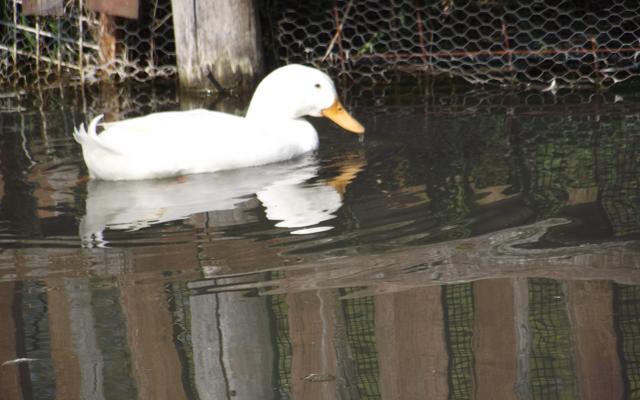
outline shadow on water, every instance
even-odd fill
[[[74,126],[105,110],[114,119],[160,110],[212,106],[230,112],[242,113],[245,100],[184,97],[168,85],[58,90],[0,98],[0,399],[163,399],[294,399],[539,398],[634,398],[640,389],[640,336],[640,99],[618,94],[468,91],[440,88],[426,94],[422,84],[406,86],[356,87],[346,92],[347,102],[368,130],[363,144],[324,121],[317,121],[322,143],[318,153],[284,163],[229,172],[141,182],[88,182],[78,146],[70,136]]]

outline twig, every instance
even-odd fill
[[[327,49],[324,55],[320,61],[324,62],[331,52],[342,31],[344,25],[353,4],[353,0],[351,0],[347,5],[342,20],[337,28],[336,32],[331,40]]]

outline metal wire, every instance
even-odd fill
[[[436,1],[396,0],[342,0],[302,3],[291,0],[263,0],[258,3],[269,58],[279,64],[297,62],[309,63],[341,75],[385,81],[397,72],[421,75],[425,73],[457,76],[475,84],[524,85],[549,91],[568,86],[591,86],[608,87],[638,75],[640,71],[640,3],[634,1],[584,2],[561,0],[523,2],[512,0],[440,0]],[[0,5],[0,87],[19,87],[51,84],[63,78],[84,82],[110,78],[144,80],[176,74],[176,61],[170,0],[141,0],[140,18],[135,21],[115,17],[115,36],[118,41],[115,58],[101,61],[98,36],[100,21],[96,14],[83,9],[84,0],[66,0],[63,17],[26,17],[21,15],[21,1],[10,0]]]
[[[32,87],[46,87],[62,82],[81,83],[98,81],[108,77],[117,81],[132,79],[141,81],[174,75],[176,71],[176,61],[170,0],[141,0],[141,11],[139,20],[132,21],[122,18],[114,18],[113,36],[118,40],[114,57],[106,60],[100,53],[99,38],[100,24],[99,15],[84,8],[84,0],[66,0],[64,6],[64,15],[60,17],[46,16],[22,16],[21,0],[11,0],[0,3],[0,89]]]
[[[623,369],[623,378],[625,386],[625,398],[634,399],[639,398],[640,394],[640,323],[639,319],[640,311],[640,286],[634,285],[614,285],[615,300],[614,304],[616,320],[616,328],[619,333],[619,352]]]
[[[474,319],[473,284],[466,283],[456,285],[444,286],[442,292],[446,324],[445,329],[449,359],[448,376],[451,399],[471,399],[473,395],[473,366],[474,362],[473,347],[473,325]]]
[[[378,356],[376,348],[374,306],[374,299],[370,297],[359,298],[343,300],[342,304],[345,316],[347,339],[353,356],[357,379],[358,398],[363,399],[380,399]],[[341,293],[352,293],[356,290],[351,288],[345,289]]]
[[[337,0],[331,3],[321,2],[311,5],[288,1],[279,2],[281,9],[278,17],[277,58],[282,62],[307,62],[358,78],[386,79],[391,71],[442,73],[461,77],[472,83],[511,84],[525,84],[553,90],[563,86],[598,85],[607,87],[637,75],[640,70],[640,49],[638,16],[640,12],[640,3],[621,0],[605,2],[578,2],[567,0],[543,1],[478,0],[474,1],[442,0],[434,1],[396,0],[381,1],[365,0]]]
[[[554,399],[575,398],[577,392],[575,379],[572,370],[570,326],[561,282],[538,278],[529,280],[529,324],[531,338],[530,361],[530,391],[533,399]]]

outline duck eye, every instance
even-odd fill
[[[319,83],[317,83],[313,86],[316,86],[314,87],[320,89],[321,88],[321,84]]]

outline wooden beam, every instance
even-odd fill
[[[87,0],[85,6],[88,9],[92,11],[108,14],[114,16],[118,16],[133,19],[138,19],[139,11],[139,0]]]
[[[64,11],[63,0],[22,0],[22,15],[55,16],[62,16]]]

